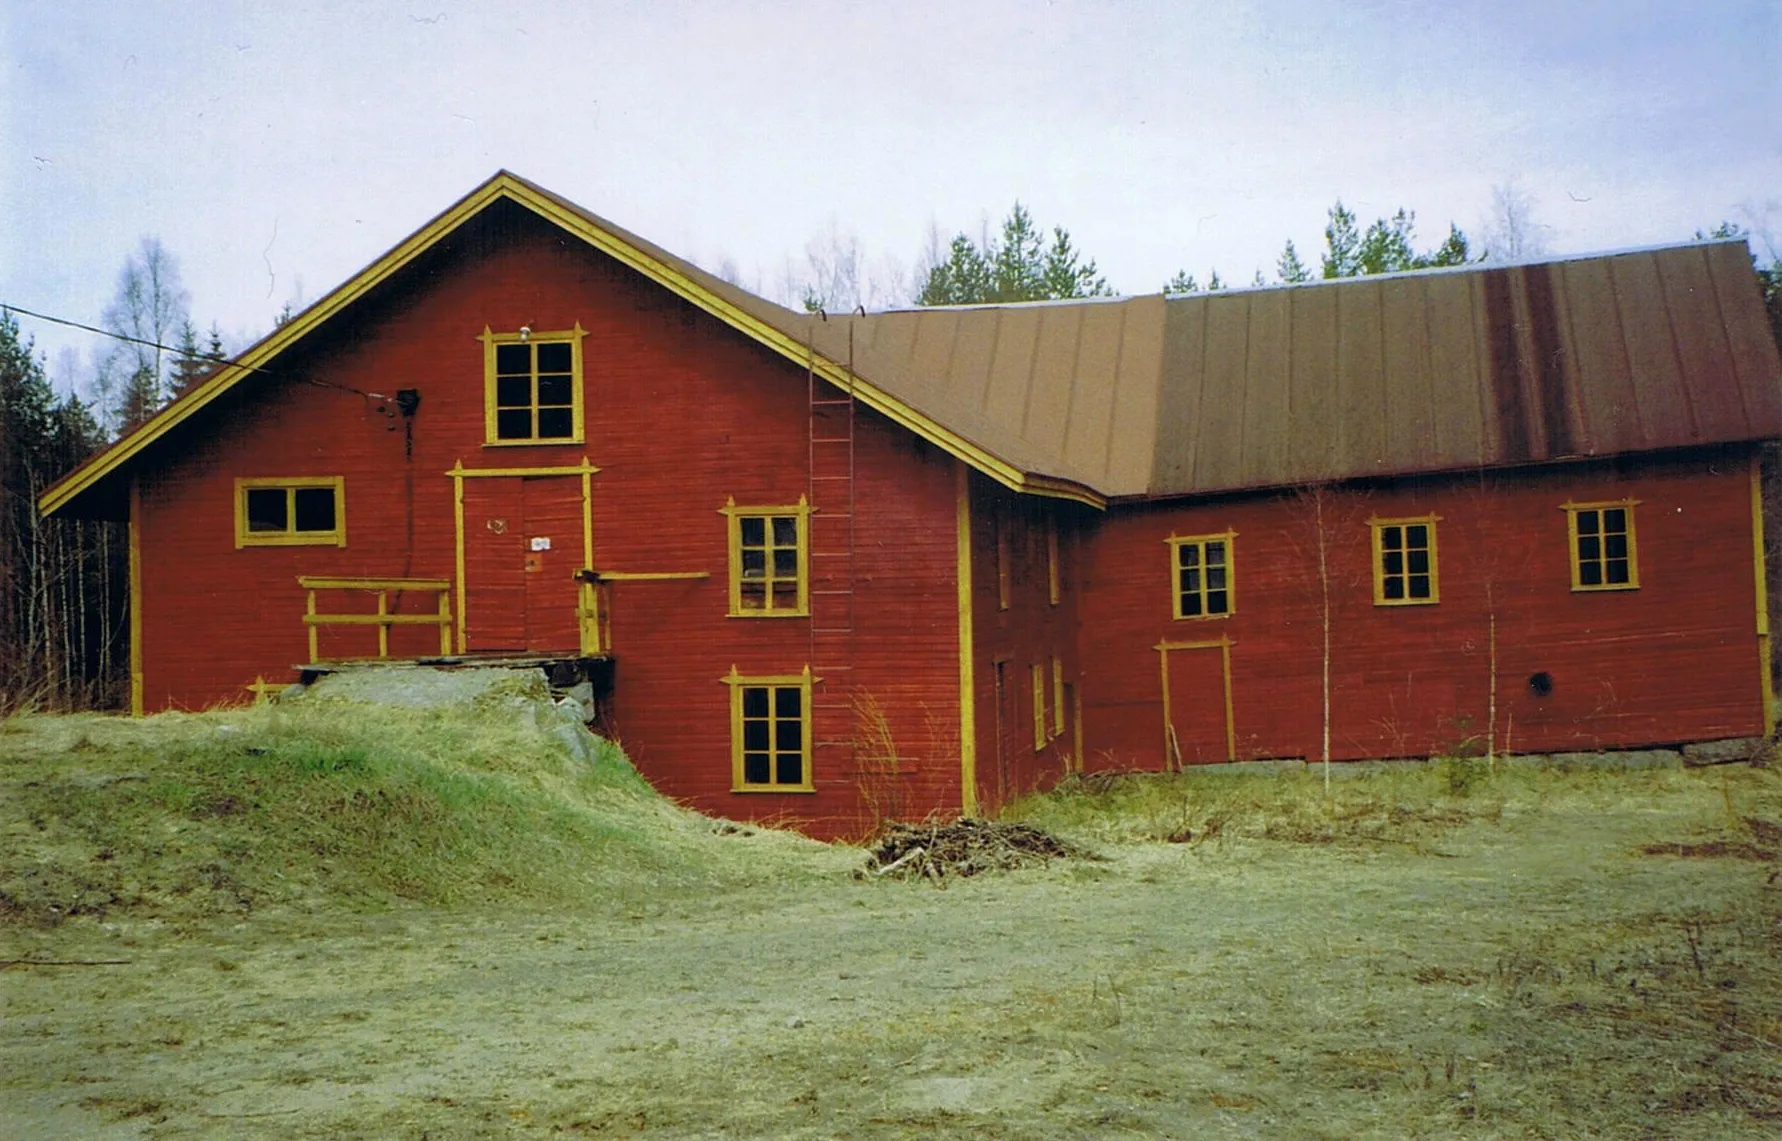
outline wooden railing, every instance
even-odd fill
[[[307,626],[310,662],[319,661],[318,636],[321,626],[376,626],[378,630],[378,659],[389,658],[389,629],[401,625],[433,625],[439,631],[439,654],[452,654],[453,616],[451,606],[452,583],[448,580],[408,578],[367,578],[298,576],[299,585],[308,591],[304,622]],[[376,612],[336,613],[318,611],[317,591],[363,591],[376,593]],[[435,613],[390,613],[389,594],[401,592],[430,592],[438,596]]]

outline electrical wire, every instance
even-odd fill
[[[33,318],[78,329],[124,342],[157,349],[185,358],[275,376],[277,371],[216,357],[202,353],[195,353],[149,340],[34,311],[10,303],[0,302],[0,312],[17,313]],[[349,385],[303,377],[303,382],[319,387],[333,388],[356,394],[369,399],[388,401],[392,398],[384,394],[366,391]]]

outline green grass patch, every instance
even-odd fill
[[[545,709],[507,699],[446,708],[410,709],[313,700],[289,705],[146,718],[15,716],[0,725],[0,917],[39,924],[124,910],[161,914],[241,912],[273,904],[381,907],[404,901],[445,906],[491,900],[593,905],[643,893],[743,883],[797,866],[808,870],[815,844],[753,829],[716,836],[711,821],[662,799],[627,763],[616,746],[583,736],[573,748],[564,735],[580,733]]]

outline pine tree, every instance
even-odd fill
[[[1302,284],[1312,280],[1311,272],[1302,262],[1291,239],[1286,242],[1283,252],[1277,262],[1277,279],[1284,284]]]
[[[916,298],[918,305],[1001,303],[1111,295],[1111,291],[1093,259],[1084,259],[1063,227],[1054,227],[1049,245],[1028,210],[1017,200],[995,239],[987,239],[982,247],[960,232],[949,243],[946,258],[930,267]]]

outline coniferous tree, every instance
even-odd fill
[[[1027,209],[1016,201],[997,238],[987,239],[982,247],[960,232],[948,245],[947,256],[929,269],[916,298],[919,305],[996,303],[1103,296],[1112,293],[1093,259],[1084,259],[1063,227],[1054,227],[1049,245]]]

